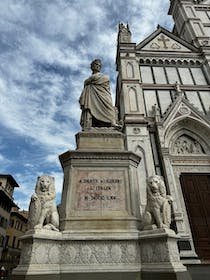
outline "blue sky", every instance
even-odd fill
[[[5,0],[0,2],[0,124],[0,173],[12,175],[20,186],[14,193],[15,202],[23,209],[28,209],[30,197],[34,190],[37,176],[43,174],[49,174],[55,177],[57,194],[57,203],[59,203],[62,189],[63,173],[57,156],[70,149],[75,149],[75,134],[81,130],[79,123],[80,115],[78,100],[83,87],[83,82],[91,73],[89,67],[92,60],[96,58],[102,59],[103,65],[102,71],[110,76],[113,99],[114,104],[116,71],[115,61],[118,26],[118,22],[129,23],[132,34],[132,42],[138,43],[155,30],[158,24],[170,30],[173,24],[171,17],[167,15],[170,0],[54,0]]]

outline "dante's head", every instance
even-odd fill
[[[91,69],[93,72],[94,73],[100,72],[102,65],[101,60],[100,59],[96,59],[92,61],[91,64]]]

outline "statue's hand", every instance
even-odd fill
[[[89,84],[94,84],[94,78],[95,77],[91,76],[84,81],[84,86],[91,85]]]

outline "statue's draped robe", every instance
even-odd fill
[[[115,116],[115,112],[114,108],[112,104],[112,100],[110,91],[109,78],[108,76],[100,73],[96,73],[89,77],[84,83],[84,88],[80,97],[79,102],[82,109],[81,122],[81,126],[84,126],[85,120],[85,110],[89,110],[90,114],[96,119],[103,122],[113,124],[114,122]]]

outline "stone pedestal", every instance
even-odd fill
[[[125,150],[124,143],[124,135],[114,130],[106,129],[94,129],[77,134],[77,151],[68,151],[60,156],[60,160],[64,171],[64,182],[60,212],[60,229],[67,232],[78,231],[115,230],[127,230],[134,231],[138,230],[139,216],[139,207],[136,169],[140,160],[139,156]]]
[[[22,248],[20,262],[17,268],[13,272],[12,279],[16,280],[23,279],[50,279],[55,280],[60,279],[60,259],[61,253],[60,246],[62,238],[62,233],[48,230],[41,229],[43,230],[33,230],[29,231],[21,238],[22,244]]]
[[[77,150],[96,151],[102,151],[100,152],[109,151],[125,151],[125,143],[124,134],[121,133],[111,128],[93,128],[76,134],[76,138]]]
[[[139,207],[136,169],[140,160],[139,156],[127,151],[124,146],[124,134],[112,129],[92,129],[76,134],[77,146],[76,151],[68,151],[59,157],[64,171],[64,181],[61,204],[59,209],[60,221],[60,233],[49,231],[49,235],[44,231],[30,232],[22,238],[23,248],[20,264],[13,274],[16,280],[28,279],[32,280],[39,279],[61,280],[68,279],[89,280],[119,279],[140,280],[140,252],[138,239],[139,215]]]
[[[181,263],[178,250],[177,243],[178,238],[174,231],[167,229],[154,229],[140,232],[140,240],[141,262],[141,266],[142,276],[143,280],[155,279],[159,280],[173,279],[177,279],[190,280],[191,278],[184,265]]]
[[[58,233],[45,230],[35,230],[27,233],[22,240],[23,244],[23,249],[21,255],[20,263],[13,273],[13,279],[18,280],[28,279],[32,280],[39,279],[59,280],[70,279],[95,279],[99,280],[108,279],[127,279],[140,279],[140,255],[138,241],[138,235],[130,235],[129,232],[118,232],[118,236],[113,232],[104,232],[99,235],[96,233],[79,235],[77,234]]]
[[[140,256],[138,242],[139,213],[138,208],[139,203],[138,196],[136,169],[140,160],[138,156],[130,152],[126,151],[124,144],[124,135],[116,130],[110,129],[92,129],[76,134],[77,146],[76,151],[68,151],[60,156],[60,160],[64,171],[64,182],[60,212],[60,226],[68,255],[71,255],[71,263],[61,264],[61,269],[66,276],[74,273],[74,278],[82,279],[81,273],[85,274],[86,279],[112,279],[116,277],[131,277],[128,279],[139,279],[140,275]]]

